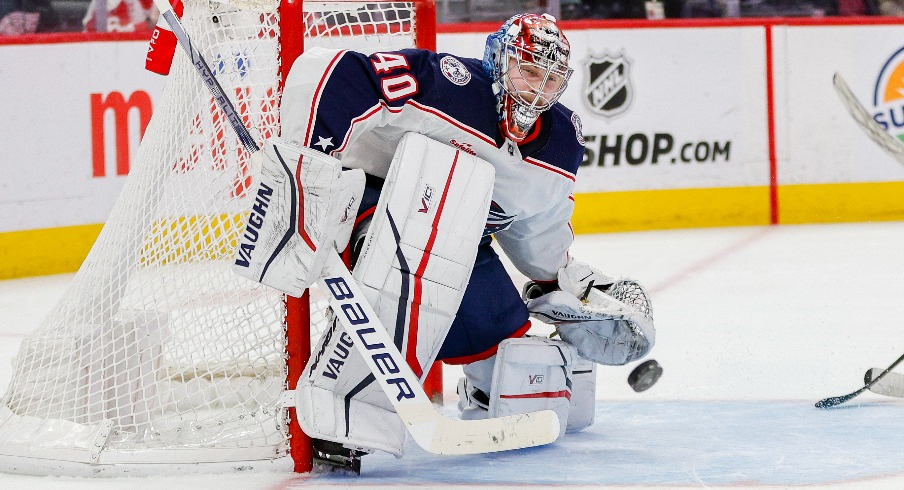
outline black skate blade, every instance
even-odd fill
[[[315,439],[313,442],[313,453],[312,457],[315,470],[319,472],[325,472],[345,474],[359,476],[361,471],[361,457],[367,453],[347,448],[338,443],[322,440]]]

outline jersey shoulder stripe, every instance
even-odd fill
[[[416,49],[366,55],[352,51],[337,52],[314,91],[313,112],[304,141],[308,147],[323,138],[348,136],[355,125],[373,114],[374,108],[383,108],[390,112],[397,112],[407,105],[433,114],[485,141],[494,141],[498,132],[494,98],[489,77],[483,72],[481,60]]]

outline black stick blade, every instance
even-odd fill
[[[815,407],[821,409],[829,408],[843,403],[849,399],[845,396],[840,397],[831,397],[821,400],[815,404]]]
[[[815,406],[816,408],[823,409],[833,407],[842,404],[855,397],[864,391],[865,387],[857,391],[846,395],[826,398],[816,403]]]

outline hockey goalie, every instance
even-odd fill
[[[523,14],[512,17],[488,38],[483,60],[413,49],[370,54],[313,48],[299,58],[286,81],[282,104],[282,137],[266,144],[264,169],[245,235],[237,250],[235,271],[297,297],[321,275],[330,254],[340,253],[406,363],[422,383],[433,361],[462,365],[465,375],[458,385],[462,420],[484,420],[548,410],[556,414],[558,436],[593,424],[595,396],[595,364],[621,365],[644,357],[653,346],[655,334],[648,297],[635,281],[614,279],[569,255],[575,175],[584,153],[579,116],[557,102],[571,77],[569,42],[550,15]],[[375,384],[375,373],[353,346],[360,341],[334,320],[318,343],[295,392],[301,426],[314,440],[317,459],[355,469],[359,457],[376,449],[402,456],[407,430],[386,393]],[[532,280],[520,292],[491,245],[493,238],[518,270]],[[555,325],[560,338],[529,337],[530,317]]]

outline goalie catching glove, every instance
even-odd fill
[[[246,222],[246,227],[235,253],[234,271],[240,275],[274,288],[294,297],[300,297],[308,287],[319,278],[327,258],[336,249],[341,250],[348,243],[364,187],[365,177],[362,170],[343,171],[338,160],[315,150],[296,146],[275,138],[266,142],[263,149],[264,156],[256,190]]]
[[[614,280],[586,264],[569,259],[569,263],[558,272],[558,287],[562,289],[548,292],[556,287],[551,283],[528,283],[523,293],[532,317],[555,326],[561,338],[574,346],[582,357],[604,365],[621,365],[643,358],[652,348],[655,341],[655,330],[652,317],[652,306],[644,288],[632,279]]]

